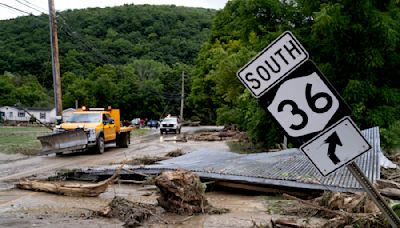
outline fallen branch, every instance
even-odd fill
[[[20,180],[16,187],[22,189],[29,190],[42,191],[61,195],[76,196],[85,196],[94,197],[99,195],[105,191],[109,185],[113,183],[117,178],[124,164],[122,164],[115,172],[111,177],[103,181],[93,184],[68,184],[61,182],[38,181],[34,180]]]

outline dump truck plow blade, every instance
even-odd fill
[[[88,141],[86,133],[81,129],[74,129],[76,130],[59,132],[48,135],[36,137],[40,140],[42,147],[42,151],[38,155],[45,155],[53,153],[58,153],[70,151],[77,150],[85,149],[87,147]]]

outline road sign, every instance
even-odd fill
[[[364,188],[385,215],[393,227],[400,227],[400,219],[386,203],[373,186],[365,177],[353,160],[371,148],[354,123],[347,115],[351,115],[351,110],[329,82],[311,61],[306,61],[309,55],[302,46],[290,32],[285,32],[251,61],[239,70],[237,75],[240,80],[252,93],[255,97],[259,98],[260,104],[264,109],[268,110],[283,128],[294,144],[308,142],[302,145],[301,149],[315,165],[322,175],[326,176],[349,162],[348,168]]]
[[[372,149],[370,145],[362,135],[350,117],[345,117],[334,125],[319,134],[311,140],[300,147],[301,150],[306,154],[323,176],[328,175],[343,166],[347,164],[370,149]]]
[[[290,76],[286,77],[273,89],[260,98],[260,104],[266,108],[283,128],[288,136],[294,139],[300,139],[301,143],[310,139],[319,132],[336,122],[345,116],[349,115],[351,111],[347,105],[333,87],[323,75],[312,61],[308,61],[293,72]]]
[[[262,51],[253,59],[250,62],[240,69],[237,75],[242,82],[252,93],[257,98],[261,96],[286,76],[308,59],[308,54],[297,39],[288,31],[286,31]]]

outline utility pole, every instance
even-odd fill
[[[54,90],[54,97],[56,112],[56,116],[57,122],[61,122],[62,118],[62,100],[61,87],[60,70],[59,61],[58,42],[57,31],[56,16],[54,4],[54,0],[48,0],[49,6],[49,10],[50,32],[50,36],[52,55],[52,70]]]
[[[181,104],[180,113],[180,117],[183,121],[184,117],[183,119],[183,114],[184,98],[184,72],[182,72],[182,83],[181,98]]]

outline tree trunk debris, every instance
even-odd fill
[[[17,188],[28,190],[41,191],[62,195],[70,196],[91,197],[95,197],[106,191],[107,187],[111,184],[117,179],[122,168],[124,164],[122,164],[115,172],[111,177],[103,181],[93,184],[68,184],[63,182],[57,181],[48,181],[28,180],[24,179],[19,181],[16,185]]]
[[[155,185],[160,189],[160,195],[157,199],[159,205],[169,212],[190,215],[200,213],[226,213],[228,209],[218,209],[213,207],[208,201],[205,196],[206,185],[201,182],[199,176],[192,172],[184,170],[179,170],[175,171],[166,171],[156,178]]]

